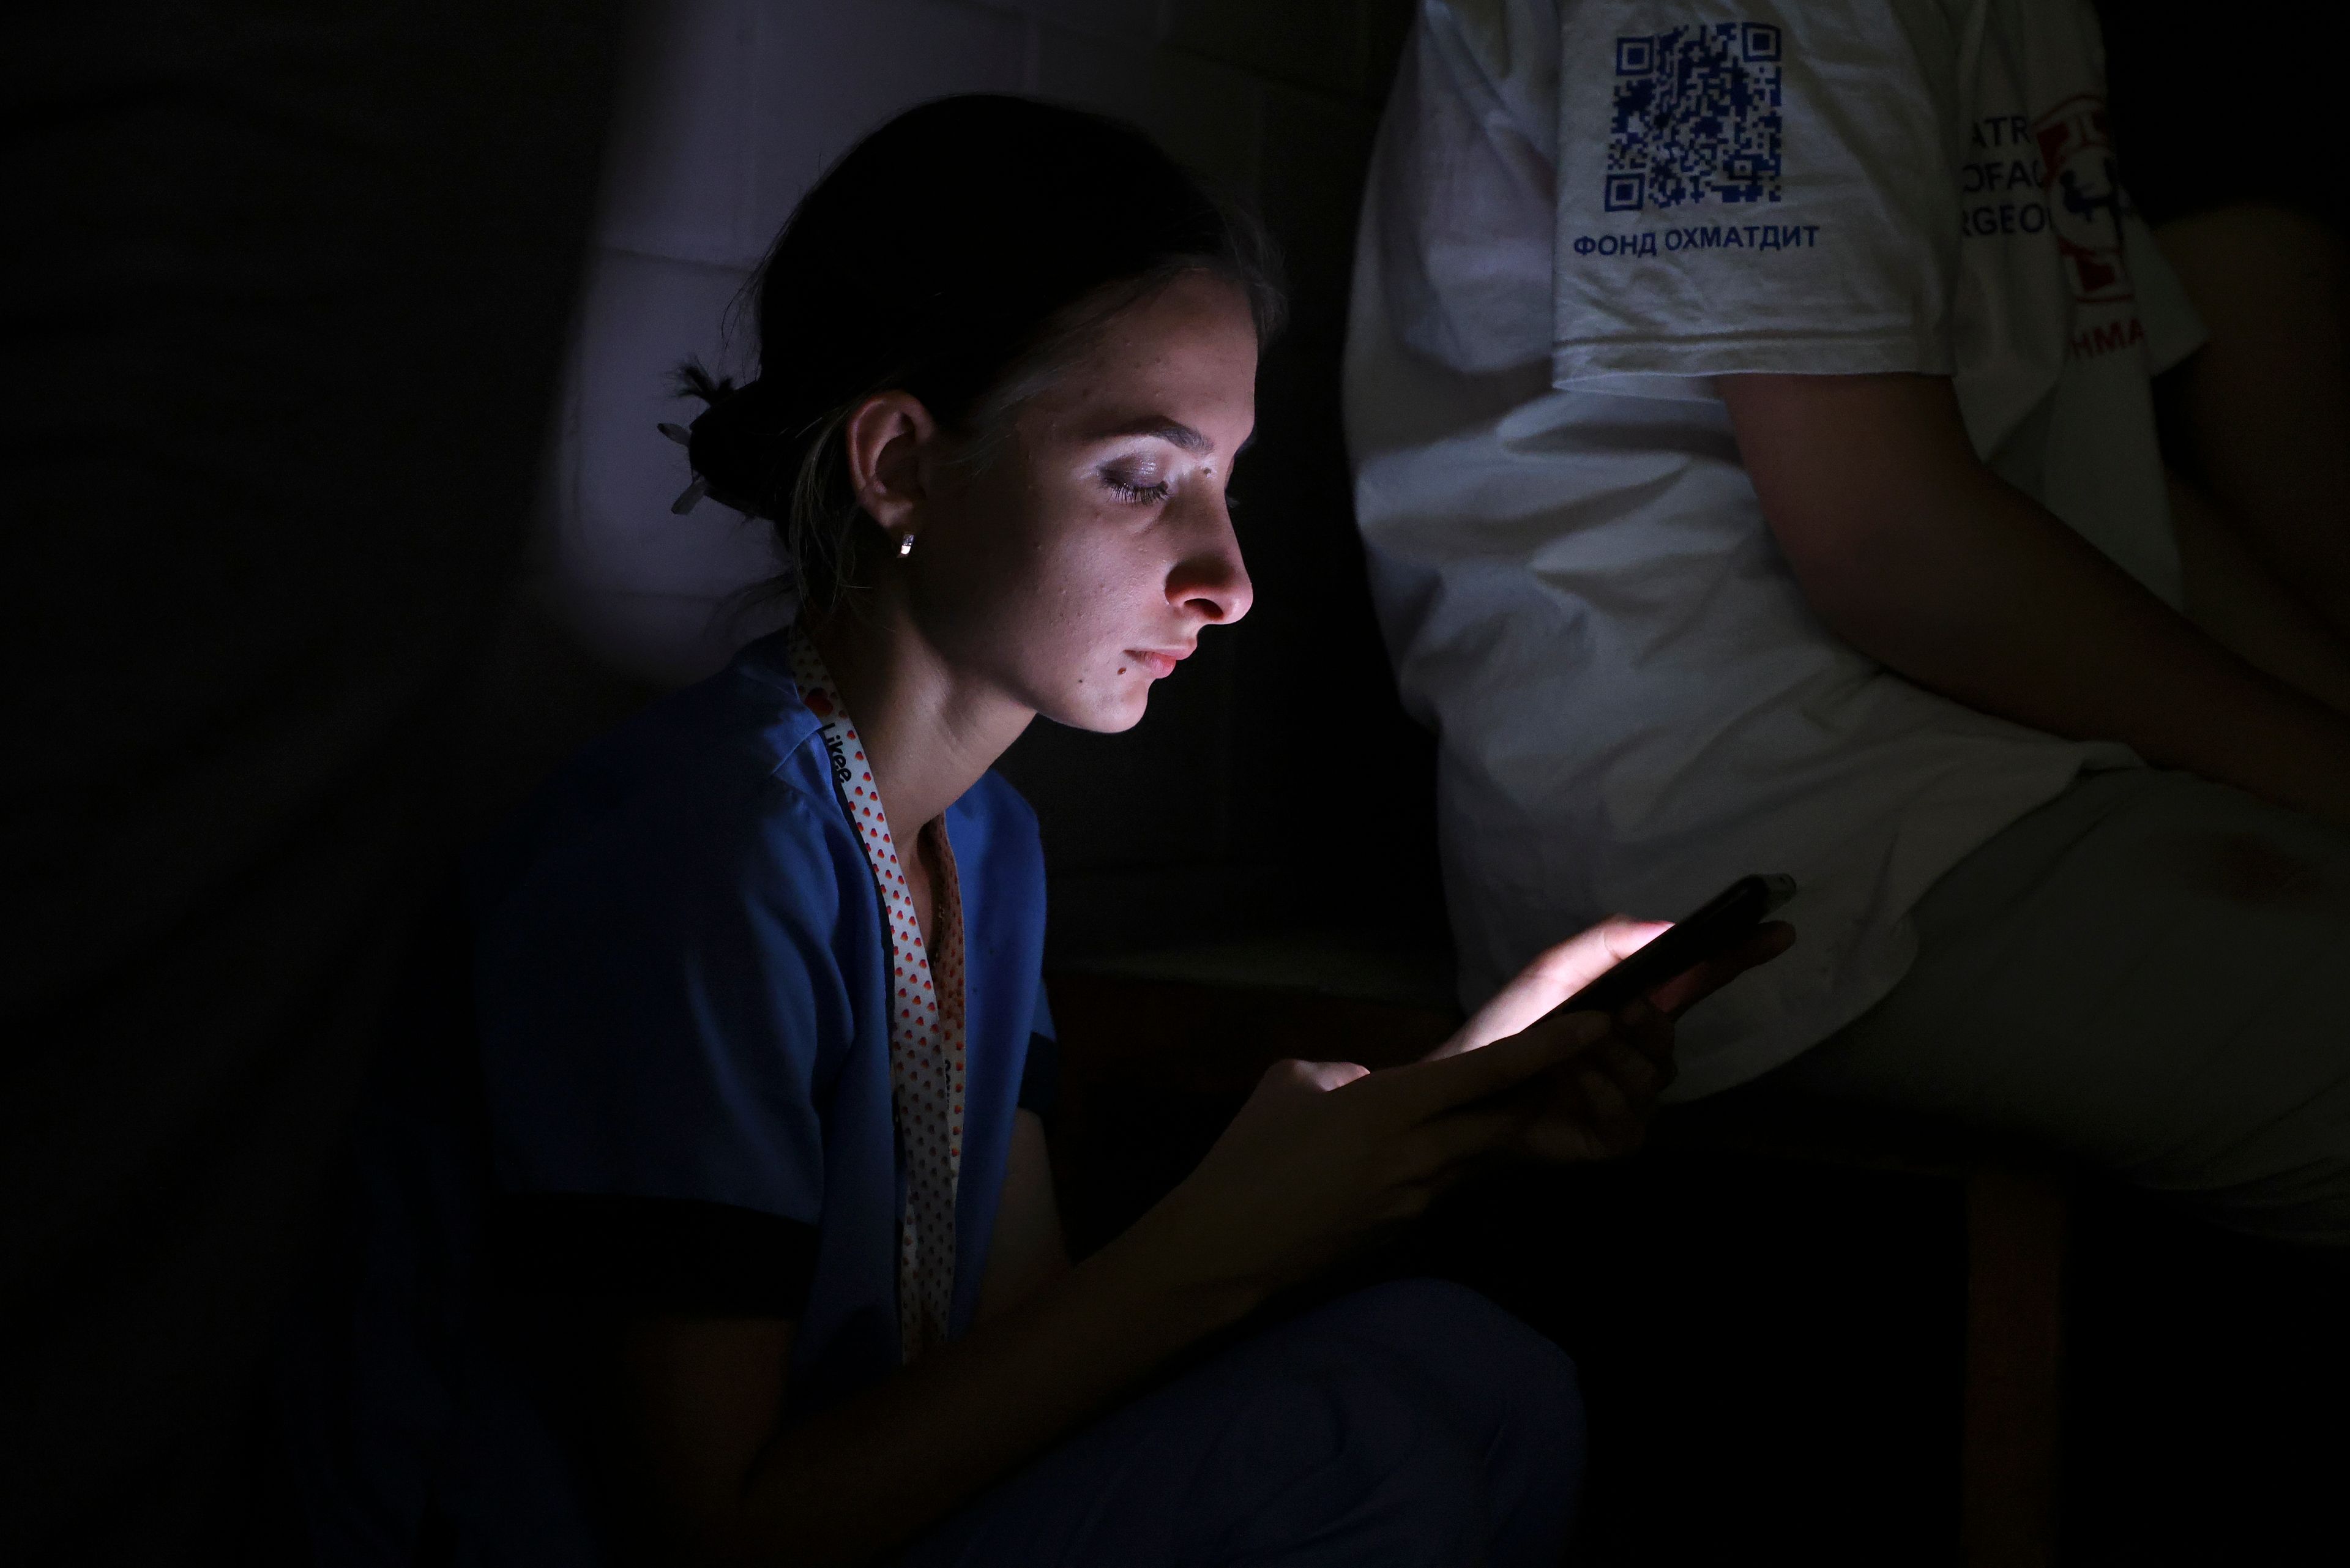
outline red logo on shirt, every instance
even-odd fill
[[[2061,257],[2076,300],[2101,303],[2130,299],[2133,291],[2124,261],[2122,225],[2123,197],[2103,98],[2083,93],[2043,114],[2032,128],[2042,157],[2043,189]]]
[[[2142,321],[2134,313],[2125,318],[2079,329],[2072,333],[2067,348],[2067,357],[2074,358],[2096,358],[2145,343],[2147,336]]]

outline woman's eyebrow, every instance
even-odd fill
[[[1150,415],[1103,432],[1105,437],[1146,436],[1162,440],[1193,455],[1203,455],[1213,451],[1214,442],[1196,429],[1161,415]]]

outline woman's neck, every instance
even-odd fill
[[[804,626],[834,680],[858,733],[894,836],[906,844],[972,786],[1022,732],[1035,714],[997,689],[952,666],[917,629],[896,596],[877,596],[877,602],[801,618]]]

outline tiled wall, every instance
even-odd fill
[[[1211,938],[1253,927],[1342,922],[1395,936],[1434,929],[1424,742],[1396,711],[1362,587],[1337,424],[1337,360],[1355,208],[1377,112],[1410,14],[1405,0],[671,0],[650,8],[619,125],[552,479],[546,586],[600,659],[662,682],[705,671],[761,622],[733,608],[731,596],[771,569],[764,534],[711,504],[681,519],[667,509],[687,480],[681,455],[651,428],[681,412],[664,380],[684,354],[740,369],[749,348],[725,329],[735,294],[796,199],[857,137],[910,103],[964,90],[1029,92],[1133,118],[1205,177],[1256,203],[1287,255],[1295,325],[1263,369],[1259,441],[1235,486],[1239,524],[1260,595],[1249,621],[1208,641],[1134,733],[1108,739],[1039,726],[1004,764],[1043,815],[1055,883],[1055,943],[1064,952]]]

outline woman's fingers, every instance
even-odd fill
[[[1608,1017],[1598,1013],[1573,1013],[1542,1019],[1534,1026],[1479,1049],[1423,1061],[1369,1076],[1361,1088],[1392,1096],[1390,1101],[1403,1116],[1417,1121],[1495,1094],[1526,1080],[1606,1037],[1611,1026]]]
[[[1538,1112],[1529,1116],[1516,1143],[1525,1153],[1547,1160],[1582,1160],[1613,1158],[1637,1149],[1644,1139],[1648,1115],[1674,1072],[1669,1054],[1619,1033],[1555,1069]],[[1627,1009],[1624,1016],[1637,1016],[1635,1009]]]
[[[1668,929],[1670,923],[1617,916],[1545,950],[1479,1011],[1436,1054],[1444,1055],[1477,1048],[1520,1033]]]
[[[1648,1092],[1652,1102],[1660,1097],[1678,1076],[1678,1063],[1669,1048],[1659,1054],[1643,1053],[1651,1087]]]
[[[1669,929],[1670,923],[1616,916],[1546,950],[1480,1010],[1430,1059],[1467,1053],[1522,1032],[1591,982]],[[1667,1014],[1677,1014],[1746,971],[1778,956],[1794,942],[1794,929],[1782,921],[1763,924],[1737,948],[1672,979],[1651,993],[1651,1001]]]
[[[1614,1080],[1594,1071],[1583,1075],[1578,1085],[1585,1102],[1586,1129],[1591,1158],[1613,1158],[1638,1147],[1644,1137],[1648,1120],[1645,1108],[1636,1104]]]
[[[1325,1094],[1368,1075],[1369,1069],[1355,1063],[1284,1059],[1272,1064],[1260,1084],[1260,1088],[1271,1087],[1274,1091],[1304,1094]]]
[[[1401,1171],[1407,1180],[1427,1182],[1464,1161],[1513,1141],[1531,1114],[1521,1106],[1489,1110],[1467,1109],[1446,1113],[1418,1128],[1406,1139]]]
[[[1795,929],[1784,922],[1763,923],[1740,946],[1679,976],[1652,992],[1649,999],[1662,1012],[1676,1016],[1745,971],[1775,958],[1794,944]]]
[[[1615,1016],[1617,1037],[1644,1055],[1658,1061],[1670,1060],[1675,1041],[1675,1029],[1672,1018],[1647,1002],[1636,1000],[1618,1010]]]
[[[1596,1126],[1603,1127],[1627,1123],[1638,1124],[1643,1113],[1636,1103],[1639,1091],[1626,1083],[1617,1071],[1630,1076],[1638,1068],[1628,1064],[1614,1072],[1599,1065],[1578,1064],[1575,1070],[1576,1083]]]
[[[1575,1064],[1580,1070],[1604,1076],[1635,1111],[1644,1116],[1669,1080],[1670,1063],[1636,1046],[1624,1045],[1591,1054]]]

